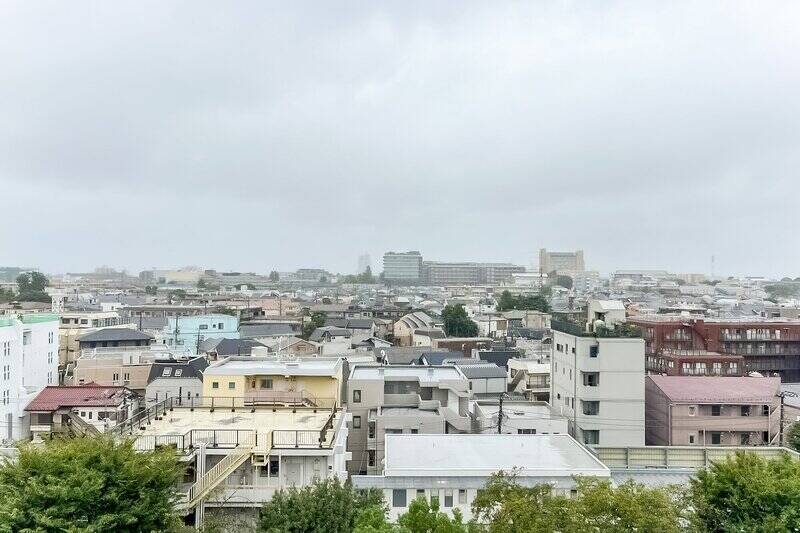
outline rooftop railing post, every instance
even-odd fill
[[[190,412],[193,412],[194,410],[194,397],[192,397],[190,401]]]

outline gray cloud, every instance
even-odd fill
[[[0,5],[0,180],[5,216],[0,228],[0,264],[36,264],[50,271],[79,270],[103,263],[131,268],[191,264],[250,270],[320,266],[352,272],[359,252],[370,251],[375,259],[386,249],[419,249],[432,259],[533,261],[537,248],[585,248],[589,265],[604,271],[629,266],[706,272],[713,252],[720,272],[800,275],[796,209],[800,106],[799,34],[800,6],[794,2],[610,3],[260,3],[147,2],[115,3],[6,2]]]

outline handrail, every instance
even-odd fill
[[[173,410],[174,397],[169,397],[164,400],[138,411],[116,425],[110,428],[107,432],[113,435],[123,435],[127,429],[129,434],[133,434],[135,428],[134,424],[145,420],[148,424],[153,420],[165,415],[167,410]]]
[[[189,488],[186,494],[186,507],[190,508],[196,505],[212,490],[223,480],[227,477],[250,456],[254,442],[252,439],[239,445],[230,453],[226,455]]]

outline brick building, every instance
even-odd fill
[[[736,376],[756,371],[764,375],[778,374],[784,382],[800,382],[800,321],[780,318],[716,319],[658,315],[643,317],[630,317],[628,322],[642,328],[645,341],[646,365],[647,372],[671,375],[715,375]]]

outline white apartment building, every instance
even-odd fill
[[[645,344],[644,339],[606,331],[601,337],[576,325],[553,322],[553,337],[550,402],[554,412],[568,418],[570,422],[570,433],[579,441],[587,445],[606,446],[644,446],[645,432],[644,416],[645,410]],[[609,327],[614,324],[606,322]]]
[[[0,442],[10,442],[28,438],[30,430],[30,417],[24,410],[28,403],[32,399],[47,385],[58,385],[58,377],[58,317],[53,314],[38,313],[25,315],[0,317],[0,364],[2,371],[0,378],[0,393],[2,397],[0,404]]]

